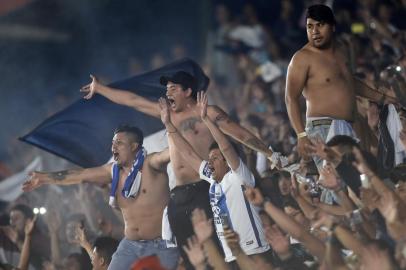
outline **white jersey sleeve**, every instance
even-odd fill
[[[243,184],[250,187],[254,187],[255,185],[255,179],[252,173],[249,169],[240,158],[240,162],[238,167],[234,172],[234,170],[232,171],[239,179]]]
[[[203,160],[200,166],[199,171],[199,175],[202,180],[205,180],[211,183],[212,182],[215,180],[212,177],[212,173],[209,166],[208,162],[205,160]]]

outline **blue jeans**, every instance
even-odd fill
[[[169,270],[176,269],[178,263],[179,253],[177,248],[167,248],[166,241],[161,239],[147,240],[140,240],[134,241],[123,238],[114,254],[113,254],[111,263],[109,265],[108,270],[125,270],[130,269],[131,265],[135,262],[143,257],[155,254],[158,256],[162,266]]]

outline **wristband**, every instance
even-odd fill
[[[304,131],[305,132],[298,133],[297,136],[298,139],[305,137],[307,137],[307,133]]]

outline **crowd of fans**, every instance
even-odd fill
[[[323,168],[319,173],[312,162],[301,160],[299,169],[292,173],[270,168],[266,157],[241,146],[241,155],[255,177],[256,187],[247,189],[245,196],[259,211],[267,241],[272,251],[266,260],[249,257],[241,249],[238,234],[230,228],[225,228],[224,235],[240,269],[406,269],[406,128],[406,99],[404,94],[406,69],[406,1],[359,0],[355,1],[305,1],[303,8],[315,3],[325,2],[333,7],[337,21],[336,37],[347,50],[353,73],[373,88],[398,98],[398,104],[389,104],[384,100],[378,104],[357,96],[357,115],[354,125],[360,142],[345,136],[336,136],[326,143],[316,139],[308,152],[325,160]],[[289,122],[284,99],[287,67],[292,54],[306,43],[304,10],[298,10],[294,0],[282,0],[278,17],[270,26],[259,19],[255,6],[247,3],[240,14],[233,14],[225,4],[215,6],[216,27],[208,34],[206,56],[203,65],[211,80],[208,92],[211,103],[218,105],[273,149],[287,156],[291,164],[301,159],[295,149],[297,137]],[[12,269],[11,265],[23,269],[106,269],[122,235],[124,225],[121,215],[105,203],[108,197],[107,187],[81,184],[77,187],[48,187],[22,196],[9,205],[3,207],[0,232],[0,269]],[[195,210],[192,221],[196,235],[184,249],[196,269],[205,269],[209,263],[214,269],[225,269],[205,246],[215,231],[203,211]],[[152,256],[135,265],[133,269],[162,269]],[[336,199],[332,205],[324,203],[322,196],[325,190],[333,191]],[[163,59],[155,59],[157,66],[164,64]],[[137,62],[132,61],[133,68],[138,70]],[[32,208],[44,206],[44,211]],[[183,269],[180,261],[178,269]]]

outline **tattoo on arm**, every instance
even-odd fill
[[[213,107],[214,111],[217,113],[215,118],[214,121],[217,125],[219,122],[226,121],[227,123],[231,122],[231,121],[226,113],[221,109],[217,107]]]
[[[78,172],[75,171],[67,170],[62,171],[49,173],[48,172],[48,176],[52,179],[56,181],[61,181],[65,179],[66,177],[67,176]]]
[[[260,151],[266,151],[268,150],[266,146],[262,141],[255,137],[253,137],[244,141],[244,144],[249,147],[255,150]]]

